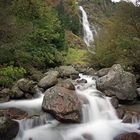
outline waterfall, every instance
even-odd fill
[[[82,21],[83,29],[84,37],[84,41],[88,47],[92,47],[92,50],[95,49],[94,40],[94,36],[92,30],[91,30],[87,15],[83,7],[81,6],[79,6],[79,8],[82,14]],[[97,33],[97,32],[94,26],[93,29],[93,30],[96,35]]]
[[[122,123],[122,120],[118,119],[117,114],[116,116],[115,110],[110,102],[110,98],[106,97],[100,92],[96,89],[96,82],[94,77],[80,74],[80,79],[86,79],[88,83],[84,83],[76,85],[76,91],[79,95],[83,96],[88,100],[88,104],[83,104],[83,120],[81,124],[63,124],[57,121],[51,116],[45,115],[38,117],[30,118],[18,121],[20,125],[20,129],[19,133],[15,139],[13,140],[106,140],[113,140],[114,137],[125,132],[136,132],[140,133],[138,129],[139,125],[137,124],[132,124]],[[37,98],[30,100],[11,101],[9,102],[0,104],[0,108],[13,107],[15,107],[28,111],[29,114],[32,114],[32,112],[40,112],[41,110],[41,106],[43,98],[44,95],[42,93],[38,93],[39,95]]]

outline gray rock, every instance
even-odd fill
[[[11,120],[2,116],[0,118],[0,140],[12,140],[15,136],[16,138],[16,134],[17,135],[19,130],[19,126],[18,122]]]
[[[6,88],[1,91],[0,92],[0,103],[9,101],[10,97],[10,89]]]
[[[79,79],[76,81],[78,84],[83,83],[87,83],[87,80],[85,79]]]
[[[104,68],[96,72],[96,75],[100,77],[107,75],[110,69],[111,68]]]
[[[0,114],[2,114],[4,116],[8,116],[8,118],[17,120],[21,120],[27,118],[28,117],[28,113],[19,109],[13,108],[8,108],[4,109],[0,109]]]
[[[121,134],[114,138],[114,140],[140,140],[140,135],[139,134],[135,132],[130,132],[132,133],[127,133]]]
[[[31,80],[29,80],[24,78],[19,80],[18,79],[17,84],[18,88],[24,92],[32,94],[32,95],[36,93],[36,88],[35,87],[37,83]]]
[[[112,104],[114,108],[118,108],[119,102],[117,98],[116,97],[112,97],[111,100],[111,104]]]
[[[116,111],[116,113],[119,119],[123,119],[124,115],[125,115],[125,111],[123,109],[119,108],[117,108]]]
[[[69,79],[65,80],[64,80],[59,83],[58,82],[58,86],[63,87],[70,90],[75,90],[75,87],[71,81],[72,80],[67,80]]]
[[[134,75],[128,72],[125,72],[121,66],[122,65],[117,64],[115,65],[113,65],[109,71],[108,74],[102,77],[97,80],[97,86],[98,90],[102,91],[104,93],[109,96],[115,96],[120,100],[126,100],[131,101],[135,99],[137,95],[136,92],[136,80]]]
[[[38,86],[41,88],[47,89],[57,84],[58,81],[57,76],[58,75],[55,75],[51,74],[53,75],[48,75],[44,77],[39,81]]]
[[[61,77],[74,77],[75,79],[79,77],[79,72],[75,70],[75,68],[71,66],[60,66],[58,69],[59,72]]]
[[[50,113],[58,120],[65,123],[70,123],[74,122],[75,123],[79,123],[81,120],[81,104],[79,99],[74,90],[70,90],[63,87],[60,87],[56,86],[49,89],[45,92],[45,95],[43,101],[42,107],[45,112]]]
[[[17,84],[16,84],[12,87],[11,91],[10,98],[16,99],[20,99],[23,98],[25,93],[21,90],[19,89]]]
[[[47,76],[48,75],[53,75],[58,78],[59,78],[60,75],[58,71],[54,70],[50,70],[44,74]]]
[[[85,74],[88,75],[95,76],[96,71],[92,68],[90,68],[86,70]]]

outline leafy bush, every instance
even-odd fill
[[[4,86],[5,87],[9,86],[15,81],[25,76],[26,72],[27,71],[23,68],[20,68],[11,66],[7,66],[7,67],[0,68],[0,86]]]
[[[39,68],[43,68],[54,65],[57,65],[63,62],[65,53],[67,52],[67,44],[66,42],[64,29],[60,19],[59,18],[57,11],[56,11],[52,8],[48,6],[46,6],[46,1],[44,0],[13,0],[12,2],[6,5],[6,9],[2,7],[6,4],[4,3],[3,2],[1,6],[0,4],[0,14],[6,12],[7,16],[8,17],[3,16],[2,21],[2,23],[0,23],[0,64],[3,65],[7,64],[9,65],[11,64],[16,66],[20,66],[26,68],[31,66]],[[4,32],[3,34],[3,30],[4,28]],[[1,20],[1,15],[0,18]],[[1,36],[2,33],[2,38]]]
[[[121,2],[117,4],[115,10],[114,8],[113,16],[106,21],[105,28],[100,32],[98,37],[96,39],[96,55],[90,55],[90,59],[89,60],[91,64],[92,65],[97,68],[109,67],[116,63],[118,63],[122,64],[125,68],[130,67],[133,69],[140,68],[140,41],[140,34],[139,36],[140,30],[140,8],[135,6],[131,3],[123,2]]]

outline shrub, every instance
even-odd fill
[[[24,68],[20,68],[11,66],[7,66],[7,67],[0,68],[0,86],[5,87],[9,86],[15,81],[23,77],[24,77],[25,73],[26,75],[26,70]]]

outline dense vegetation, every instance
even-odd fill
[[[122,64],[125,68],[130,68],[135,70],[140,68],[140,18],[140,7],[135,7],[132,3],[122,2],[121,2],[116,4],[114,9],[110,15],[110,16],[104,19],[104,27],[102,31],[101,31],[96,39],[96,55],[92,55],[91,58],[91,64],[95,67],[97,68],[108,67],[112,66],[114,63],[118,63]]]
[[[63,64],[74,64],[76,63],[85,64],[85,57],[86,51],[82,48],[86,45],[81,42],[81,26],[79,21],[78,8],[75,0],[1,0],[0,3],[0,73],[0,86],[7,86],[16,80],[28,74],[34,74],[34,70],[36,75],[41,70],[51,67],[57,66]],[[140,7],[135,7],[132,3],[122,2],[114,4],[109,0],[94,0],[90,1],[82,1],[90,8],[93,10],[89,12],[93,18],[90,22],[98,25],[100,29],[98,35],[95,40],[96,46],[96,55],[87,54],[87,55],[91,65],[95,68],[109,67],[115,63],[123,64],[126,68],[130,68],[136,70],[140,69]],[[94,5],[90,5],[91,2]],[[79,46],[77,48],[77,42]]]
[[[7,12],[8,16],[6,21],[5,16],[6,15],[2,15],[1,32],[1,48],[0,46],[1,58],[1,64],[11,64],[26,67],[32,65],[30,66],[39,67],[37,68],[45,67],[50,65],[54,65],[58,64],[62,62],[62,58],[67,48],[64,31],[64,29],[58,16],[57,12],[50,7],[46,7],[45,5],[45,1],[31,0],[11,0],[13,1],[1,2],[2,6],[1,5],[3,12]],[[8,53],[8,55],[4,54]]]
[[[1,0],[0,3],[0,62],[0,85],[4,85],[3,76],[3,70],[5,70],[5,75],[9,78],[5,78],[6,81],[8,81],[7,84],[11,83],[11,81],[18,80],[18,75],[17,77],[19,71],[25,69],[29,74],[31,71],[31,69],[36,69],[41,70],[50,67],[59,65],[63,63],[68,52],[68,44],[65,35],[65,30],[70,30],[75,33],[79,35],[80,28],[78,16],[75,10],[77,9],[76,5],[75,0],[68,1],[66,2],[62,0],[58,1],[42,0]],[[19,69],[16,74],[15,69]],[[15,79],[11,79],[11,75],[13,78],[15,75]],[[69,8],[65,9],[67,5]]]

